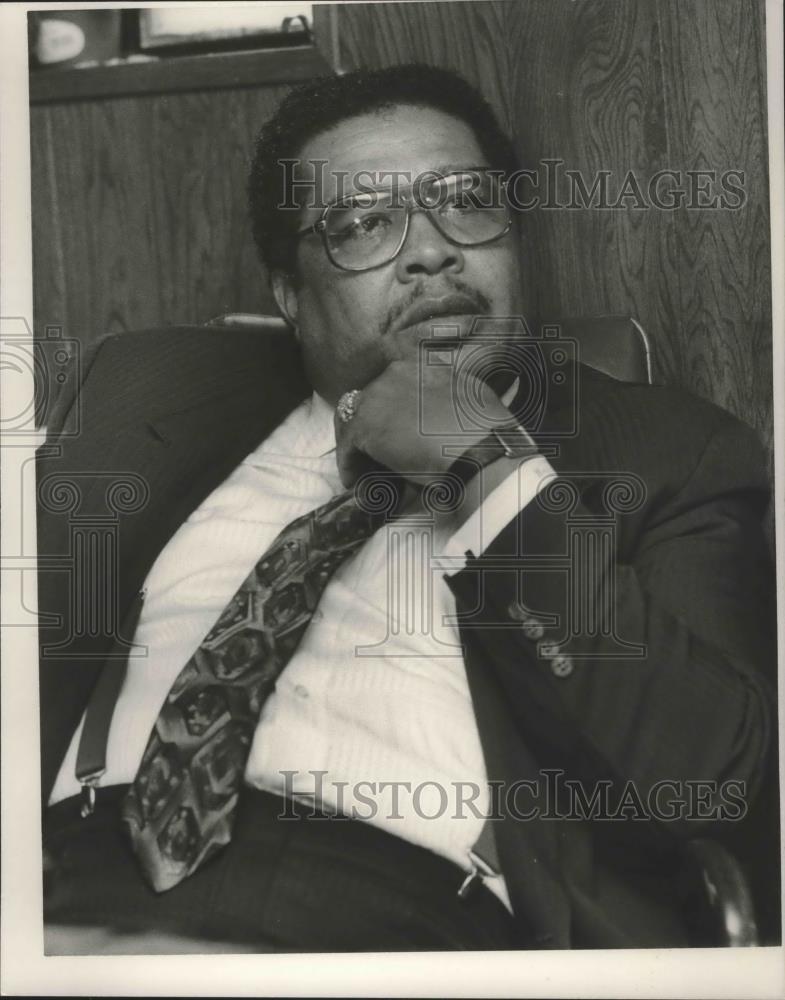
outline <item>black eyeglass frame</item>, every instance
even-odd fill
[[[332,265],[341,270],[356,273],[372,270],[392,262],[401,252],[408,236],[411,216],[417,212],[424,212],[438,233],[451,244],[460,247],[479,247],[491,244],[503,238],[512,228],[513,220],[506,197],[503,207],[507,209],[507,222],[504,228],[499,234],[484,240],[469,243],[458,241],[443,231],[433,214],[441,206],[437,204],[430,206],[419,204],[413,198],[414,187],[408,193],[400,196],[406,211],[401,238],[393,254],[384,260],[371,265],[352,267],[338,262],[334,257],[329,246],[326,230],[327,226],[326,218],[331,209],[349,204],[352,200],[367,192],[358,193],[335,201],[325,206],[318,220],[293,234],[296,241],[312,233],[320,235],[325,252]],[[432,181],[443,180],[452,177],[477,173],[489,168],[470,167],[443,175],[434,175]],[[502,193],[506,193],[507,184],[506,180],[499,178],[498,183]]]

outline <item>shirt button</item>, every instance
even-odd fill
[[[570,657],[561,653],[553,658],[550,665],[553,673],[556,677],[563,678],[569,676],[573,671],[573,663]]]
[[[301,684],[297,684],[294,689],[296,694],[299,698],[306,699],[309,695],[309,691],[305,686]]]

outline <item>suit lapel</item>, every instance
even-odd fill
[[[301,371],[297,349],[288,337],[221,331],[217,334],[199,329],[200,338],[189,338],[186,355],[178,357],[176,374],[166,365],[164,377],[157,371],[134,409],[132,422],[118,440],[114,468],[131,467],[149,488],[149,501],[143,512],[127,519],[126,578],[123,582],[126,601],[146,576],[153,563],[179,526],[240,462],[284,419],[309,391]]]
[[[509,707],[488,666],[488,658],[509,656],[509,647],[500,640],[500,631],[485,629],[482,643],[472,627],[463,632],[467,675],[490,782],[497,781],[502,792],[498,803],[501,819],[493,822],[500,862],[516,912],[532,923],[523,929],[522,936],[529,946],[540,948],[569,948],[571,940],[572,906],[566,879],[584,879],[588,861],[578,826],[539,818],[546,810],[542,797],[544,782],[541,765],[528,750],[511,717]],[[579,446],[576,440],[583,428],[574,411],[579,400],[585,405],[595,395],[598,376],[583,365],[573,365],[564,383],[551,386],[541,411],[533,419],[532,387],[524,378],[508,409],[530,428],[540,448],[559,471],[574,468],[580,461],[593,463],[594,443],[584,434]],[[515,809],[527,810],[536,803],[539,815],[524,819]],[[528,789],[539,789],[536,801],[529,798]],[[521,795],[513,794],[519,782],[530,782],[521,786]],[[480,594],[473,603],[479,607]]]
[[[561,846],[552,824],[537,818],[522,819],[515,810],[527,811],[532,807],[526,787],[542,789],[542,777],[538,763],[529,752],[516,729],[504,696],[494,678],[487,661],[489,655],[508,655],[503,643],[497,653],[485,644],[498,638],[494,630],[487,630],[483,644],[478,643],[475,629],[469,628],[462,635],[465,652],[465,666],[489,781],[497,784],[493,828],[501,866],[516,915],[522,918],[522,939],[528,946],[538,948],[569,947],[571,908],[560,873]]]
[[[85,602],[112,596],[112,620],[122,622],[153,563],[179,526],[233,468],[279,424],[308,392],[294,347],[287,339],[207,329],[176,329],[111,338],[98,354],[81,393],[83,433],[49,448],[39,463],[39,487],[77,484],[79,509],[63,512],[43,503],[39,508],[39,557],[68,571],[39,572],[39,603],[42,612],[59,617],[61,626],[41,631],[42,792],[46,801],[57,770],[105,659],[117,638],[109,624],[91,634],[80,633],[77,623],[86,619]],[[74,566],[74,533],[101,524],[109,528],[112,564],[99,557],[78,568]]]

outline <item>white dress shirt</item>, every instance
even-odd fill
[[[535,458],[502,483],[459,530],[405,516],[383,527],[335,572],[296,651],[263,708],[248,759],[245,780],[250,785],[283,795],[310,796],[328,807],[373,824],[469,868],[467,852],[476,843],[489,807],[486,772],[462,657],[453,597],[442,576],[463,567],[467,549],[478,554],[555,473],[544,458]],[[343,490],[336,467],[332,408],[316,394],[302,404],[214,490],[175,533],[154,564],[144,585],[145,599],[126,676],[110,727],[104,785],[132,782],[161,705],[178,674],[256,562],[286,525]],[[80,792],[74,773],[81,723],[60,768],[50,803]],[[508,904],[502,878],[488,880],[489,885]]]

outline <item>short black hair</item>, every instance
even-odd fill
[[[288,177],[282,162],[295,160],[309,140],[350,118],[401,105],[432,108],[461,120],[471,128],[489,168],[512,174],[517,165],[513,144],[499,125],[490,105],[473,86],[455,72],[423,64],[411,63],[378,70],[358,70],[342,75],[321,77],[291,90],[271,118],[262,128],[256,140],[249,178],[249,197],[253,236],[260,255],[269,272],[278,270],[291,274],[295,273],[296,242],[293,238],[300,213],[279,209]]]

